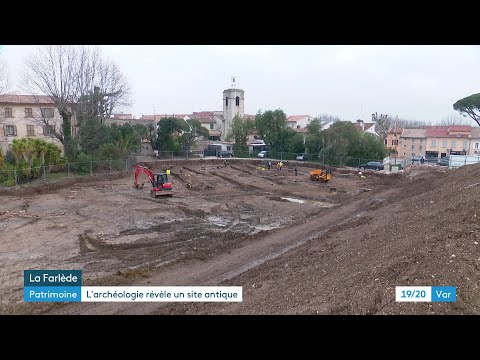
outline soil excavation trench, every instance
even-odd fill
[[[268,234],[259,240],[206,261],[201,262],[197,261],[189,264],[177,266],[154,274],[147,279],[143,279],[130,285],[141,286],[211,286],[218,285],[223,282],[279,256],[309,241],[325,234],[333,227],[347,223],[363,215],[363,211],[359,210],[364,202],[363,198],[353,202],[333,212],[324,212],[310,219],[305,223],[288,227],[277,231],[273,234]],[[164,305],[163,303],[144,303],[119,302],[115,303],[86,303],[68,304],[45,313],[50,314],[145,314],[154,312]]]

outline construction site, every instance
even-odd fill
[[[315,163],[287,161],[281,169],[268,168],[266,159],[196,159],[156,161],[145,165],[154,173],[166,172],[172,188],[171,196],[152,196],[152,186],[146,173],[137,174],[142,186],[135,186],[135,167],[122,173],[65,180],[32,188],[0,192],[0,314],[123,315],[131,314],[152,315],[186,314],[190,315],[281,314],[336,315],[383,314],[480,314],[480,308],[480,206],[480,163],[455,169],[416,165],[394,174],[366,170],[359,176],[358,169],[323,167]],[[242,286],[243,302],[181,302],[24,303],[24,269],[81,269],[85,286]],[[395,302],[395,286],[456,286],[456,301],[447,303]],[[323,179],[317,175],[328,171],[329,177]]]

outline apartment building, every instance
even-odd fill
[[[53,143],[60,146],[63,151],[63,146],[59,140],[55,137],[54,132],[62,132],[62,119],[58,111],[50,97],[37,95],[23,95],[14,93],[0,95],[0,146],[4,154],[11,148],[14,139],[25,138],[39,138]],[[75,120],[72,118],[72,134],[75,134]]]
[[[402,132],[398,142],[397,155],[401,158],[407,158],[417,156],[425,156],[426,152],[426,129],[412,129],[406,128]]]
[[[471,153],[472,127],[465,125],[451,125],[449,126],[434,126],[426,128],[427,145],[426,152],[426,156],[437,157],[444,157],[450,155],[466,155]]]

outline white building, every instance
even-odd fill
[[[290,128],[297,129],[304,128],[309,124],[312,119],[313,118],[309,115],[292,115],[287,117],[287,124]]]
[[[370,123],[367,123],[360,119],[358,119],[357,121],[356,119],[355,127],[363,132],[372,134],[376,136],[379,136],[375,130],[375,124],[374,122]]]

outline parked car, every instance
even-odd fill
[[[421,161],[423,157],[424,156],[415,156],[411,158],[411,161],[414,162],[416,161],[421,162]]]
[[[306,161],[307,159],[307,155],[303,153],[302,154],[298,154],[296,157],[296,160],[299,161]]]
[[[269,156],[268,153],[268,151],[263,150],[265,151],[260,151],[257,156],[260,158],[265,158]]]
[[[449,166],[450,159],[448,158],[450,157],[443,157],[439,159],[438,158],[437,165],[442,166]]]
[[[360,164],[359,167],[362,170],[369,169],[378,171],[380,170],[384,170],[384,166],[382,162],[376,161],[371,161],[364,164]]]
[[[233,153],[230,151],[219,151],[217,155],[217,157],[222,158],[229,158],[234,157]]]

